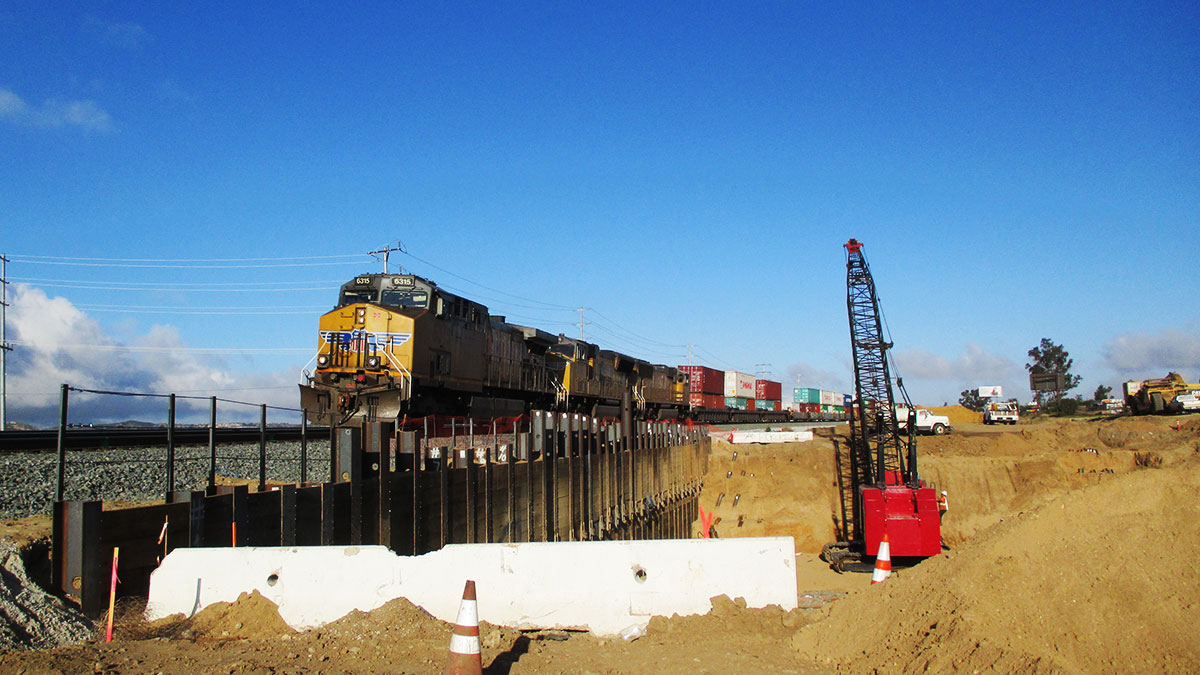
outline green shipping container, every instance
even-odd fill
[[[739,397],[725,397],[725,407],[740,410],[749,410],[749,403],[750,399]]]
[[[793,401],[797,403],[820,403],[820,390],[815,388],[793,388]]]

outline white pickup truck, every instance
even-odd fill
[[[983,420],[984,424],[994,424],[1003,423],[1014,425],[1019,421],[1019,414],[1017,402],[1010,401],[1008,402],[996,402],[986,404],[984,411]]]
[[[937,415],[925,409],[918,408],[914,410],[916,416],[915,421],[915,427],[918,433],[924,433],[936,435],[942,435],[952,430],[948,416]],[[898,426],[902,430],[906,430],[909,414],[909,408],[902,406],[897,406],[896,410]]]

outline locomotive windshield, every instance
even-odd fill
[[[358,303],[376,303],[378,296],[378,290],[371,288],[363,288],[347,289],[343,288],[338,306],[341,307]]]
[[[342,287],[338,306],[343,307],[359,303],[367,303],[400,309],[413,309],[424,310],[429,306],[430,290],[429,284],[423,280],[409,275],[361,275]]]
[[[428,294],[424,291],[406,289],[408,290],[384,290],[380,304],[386,306],[418,308],[426,308],[428,304]]]

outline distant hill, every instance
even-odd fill
[[[124,428],[157,428],[165,426],[163,423],[155,423],[133,420],[127,420],[125,421],[104,425],[102,425],[107,427]]]

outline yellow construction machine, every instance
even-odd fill
[[[1142,381],[1128,381],[1123,384],[1123,391],[1126,405],[1132,414],[1147,414],[1176,413],[1200,410],[1200,384],[1188,384],[1178,372],[1170,372],[1166,377],[1149,379]]]

